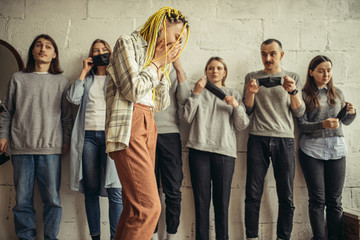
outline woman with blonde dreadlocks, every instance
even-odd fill
[[[119,220],[114,239],[124,239],[128,240],[137,239],[146,240],[150,239],[155,229],[161,210],[160,202],[154,170],[157,132],[152,110],[162,111],[170,104],[168,75],[171,64],[182,52],[182,41],[186,39],[185,46],[189,35],[187,22],[181,12],[169,7],[164,7],[153,14],[141,28],[130,35],[122,35],[117,41],[107,70],[110,76],[107,87],[106,100],[107,109],[106,118],[106,150],[114,160],[123,189],[123,211]]]

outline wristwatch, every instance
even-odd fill
[[[290,92],[287,93],[291,95],[295,95],[299,92],[298,91],[296,88],[294,91]]]

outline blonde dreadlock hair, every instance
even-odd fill
[[[165,20],[167,20],[171,23],[178,23],[182,22],[184,25],[180,36],[172,47],[167,52],[166,50],[165,56],[158,57],[160,58],[165,57],[167,62],[167,55],[169,51],[171,51],[174,46],[179,42],[180,38],[184,32],[185,29],[188,29],[186,39],[184,46],[176,58],[178,58],[184,50],[188,40],[189,34],[189,26],[187,21],[181,12],[173,8],[169,7],[163,7],[153,14],[141,28],[139,33],[145,40],[148,44],[148,47],[146,59],[144,66],[144,68],[151,64],[153,60],[154,55],[157,41],[159,34],[158,34],[161,28],[162,23],[164,27],[165,39],[165,46],[167,46],[166,39],[166,24]],[[170,82],[169,76],[171,68],[171,65],[166,62],[165,63],[161,70],[165,75],[169,82]]]

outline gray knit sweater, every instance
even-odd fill
[[[2,101],[2,105],[5,110],[0,115],[0,138],[4,138],[9,141],[11,149],[11,154],[17,155],[18,154],[42,155],[49,154],[61,154],[63,142],[70,143],[71,127],[71,112],[70,105],[65,99],[65,92],[69,86],[69,82],[63,75],[27,73],[18,72],[13,75]]]
[[[345,101],[344,95],[340,89],[336,88],[337,93],[340,95],[341,99],[337,98],[335,99],[336,103],[334,106],[329,105],[327,101],[326,90],[325,88],[319,89],[317,95],[319,103],[321,106],[321,108],[311,109],[307,108],[303,116],[297,119],[299,129],[302,133],[310,136],[315,138],[326,137],[339,136],[343,136],[342,125],[341,123],[348,125],[352,123],[356,116],[356,114],[347,114],[341,122],[339,128],[335,129],[327,129],[323,128],[323,121],[328,118],[335,118],[343,105],[344,105]],[[307,95],[303,90],[302,95],[305,102]]]
[[[241,95],[234,90],[224,87],[220,88],[224,91],[227,96],[234,96],[239,103],[239,107],[235,108],[227,104],[205,89],[198,95],[192,94],[188,99],[184,107],[184,112],[183,117],[187,122],[191,124],[188,141],[186,146],[197,150],[215,153],[237,158],[236,131],[240,131],[246,128],[249,123],[249,119],[245,111],[245,109],[241,101]]]
[[[287,91],[286,92],[282,86],[267,88],[260,85],[258,93],[255,94],[254,106],[251,108],[247,107],[246,111],[249,115],[252,114],[252,118],[250,124],[249,134],[272,137],[289,138],[294,138],[294,123],[293,116],[298,117],[302,116],[305,110],[305,106],[304,102],[297,110],[292,110],[290,104],[290,97]],[[299,79],[298,74],[283,70],[282,72],[274,74],[269,74],[260,70],[260,71],[248,73],[245,78],[244,92],[242,96],[246,96],[246,85],[252,78],[256,79],[268,77],[281,77],[288,76],[294,79],[298,89]]]

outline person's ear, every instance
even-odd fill
[[[314,75],[312,70],[309,70],[309,74],[312,78]]]
[[[282,59],[285,53],[283,52],[281,52],[280,57],[280,59]]]

